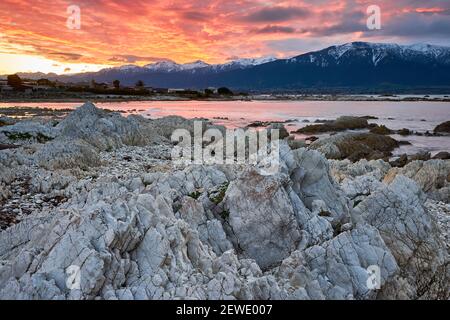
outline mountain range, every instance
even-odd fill
[[[342,45],[332,46],[319,51],[311,52],[287,59],[264,58],[258,59],[242,59],[218,65],[213,65],[200,61],[184,64],[178,64],[172,61],[164,61],[144,66],[129,65],[105,69],[96,72],[57,76],[53,74],[47,75],[47,78],[68,82],[94,81],[101,82],[111,82],[116,79],[125,85],[131,85],[142,79],[147,86],[160,87],[201,89],[199,88],[226,86],[233,89],[261,91],[300,90],[327,88],[413,88],[417,87],[436,88],[450,88],[450,48],[425,44],[407,45],[353,42]]]

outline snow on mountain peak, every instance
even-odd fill
[[[268,56],[270,57],[252,58],[244,58],[233,60],[229,62],[222,64],[214,65],[213,68],[219,70],[238,68],[246,68],[263,64],[275,61],[278,59],[272,56]]]
[[[438,50],[450,51],[450,47],[445,47],[421,43],[410,45],[403,45],[388,43],[380,43],[358,42],[352,42],[341,45],[339,45],[328,48],[329,54],[335,56],[339,58],[344,54],[350,50],[355,49],[366,49],[389,50],[409,50],[421,52],[426,53]]]
[[[341,45],[334,46],[327,49],[328,54],[338,61],[346,54],[350,52],[360,56],[370,56],[375,67],[381,61],[389,55],[394,55],[406,58],[413,57],[419,55],[429,56],[437,58],[445,54],[450,54],[450,48],[448,47],[437,46],[428,44],[424,44],[402,45],[387,43],[352,42]]]
[[[195,69],[207,67],[210,65],[200,60],[184,64],[179,64],[173,61],[169,60],[166,61],[162,61],[151,64],[144,66],[147,70],[156,71],[168,72],[181,71],[193,70]]]
[[[405,47],[411,50],[423,52],[426,52],[430,50],[433,46],[428,44],[422,43],[416,43]]]
[[[254,66],[271,62],[276,60],[278,59],[272,56],[267,56],[269,57],[253,58],[245,58],[234,61],[234,62],[244,66]]]
[[[331,62],[326,58],[327,55],[333,58],[339,65],[343,57],[349,55],[369,58],[375,67],[388,56],[395,56],[407,59],[413,59],[419,56],[424,56],[430,58],[443,58],[450,62],[450,48],[441,46],[420,43],[411,45],[403,45],[388,43],[353,42],[344,44],[333,46],[323,50],[302,55],[309,63],[313,63],[325,67]],[[209,64],[199,60],[183,64],[179,64],[170,60],[161,61],[140,67],[135,65],[126,65],[116,68],[112,68],[125,72],[131,72],[148,71],[169,73],[172,72],[195,72],[200,69],[209,70],[216,72],[227,70],[239,69],[243,69],[275,61],[278,59],[270,55],[269,57],[251,58],[244,58],[238,59],[222,64]],[[298,56],[285,61],[294,63],[303,59]]]
[[[155,63],[144,66],[145,69],[153,71],[167,72],[188,71],[194,71],[198,69],[207,68],[211,68],[214,70],[221,70],[233,68],[245,68],[262,64],[278,60],[274,57],[263,57],[261,58],[246,58],[234,60],[227,63],[221,64],[212,65],[199,60],[192,62],[184,64],[178,64],[172,61],[168,60]]]
[[[254,66],[270,62],[277,60],[275,57],[271,56],[267,57],[255,58],[244,58],[232,61],[232,63],[238,64],[244,66]]]
[[[139,69],[140,67],[135,65],[129,64],[131,65],[124,65],[116,68],[116,69],[125,71],[128,70]]]
[[[161,61],[154,63],[145,65],[144,68],[149,70],[156,71],[166,71],[168,72],[173,71],[177,71],[180,69],[180,65],[173,61],[169,60],[163,60],[165,61]]]
[[[338,59],[342,57],[345,53],[354,48],[354,47],[353,43],[348,43],[346,44],[332,47],[329,51],[330,52],[328,53],[336,59]]]
[[[209,64],[204,62],[200,60],[195,61],[190,63],[183,64],[182,67],[183,70],[190,70],[194,69],[207,67],[210,66]]]
[[[415,44],[407,46],[403,46],[404,51],[405,50],[409,50],[428,55],[431,55],[437,58],[438,57],[445,54],[450,54],[450,47],[448,47],[433,45],[421,43],[417,43],[419,44]]]
[[[450,48],[441,46],[427,44],[425,43],[418,43],[410,45],[406,46],[402,46],[405,48],[416,51],[424,52],[428,52],[438,50],[450,50]]]

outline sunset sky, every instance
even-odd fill
[[[450,0],[444,0],[322,0],[270,1],[248,0],[204,0],[200,1],[140,0],[129,1],[109,0],[0,0],[0,74],[37,71],[45,72],[68,73],[97,70],[105,67],[132,64],[142,65],[167,59],[182,63],[200,60],[210,63],[222,63],[235,58],[270,56],[288,57],[331,45],[354,41],[394,42],[411,44],[421,42],[450,46]],[[374,4],[380,6],[382,15],[382,30],[367,30],[367,7]],[[67,9],[72,4],[81,8],[81,30],[71,30],[65,25],[68,18]]]

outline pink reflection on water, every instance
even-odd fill
[[[313,122],[318,119],[335,119],[341,115],[356,116],[364,116],[371,115],[379,118],[370,122],[383,124],[392,129],[408,128],[418,132],[432,131],[435,126],[450,119],[450,103],[444,102],[397,102],[375,101],[236,101],[132,101],[130,102],[110,102],[96,103],[97,107],[133,114],[140,114],[149,118],[158,118],[171,115],[176,115],[191,119],[196,118],[206,118],[217,124],[223,125],[229,128],[243,127],[254,121],[284,121],[290,119],[296,120],[286,124],[286,128],[292,132]],[[404,146],[401,152],[410,151],[418,147],[433,151],[450,151],[450,137],[439,137],[432,139],[425,137],[416,136],[410,137],[413,147]],[[20,106],[35,107],[44,107],[56,109],[73,109],[83,104],[79,102],[73,102],[63,103],[54,102],[50,103],[0,103],[0,108]]]

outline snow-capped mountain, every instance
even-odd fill
[[[83,82],[93,80],[100,82],[111,82],[117,79],[124,85],[131,85],[135,83],[139,80],[143,80],[145,84],[161,87],[170,87],[175,86],[180,87],[197,87],[198,83],[186,85],[187,79],[201,78],[207,79],[212,76],[219,76],[225,72],[230,72],[236,70],[243,70],[278,60],[273,57],[264,57],[262,58],[246,58],[236,60],[222,64],[209,64],[200,60],[188,63],[182,64],[177,63],[171,60],[160,61],[142,66],[133,65],[131,64],[115,67],[103,69],[97,72],[85,73],[68,76],[61,76],[57,77],[59,80],[71,82]],[[200,82],[207,84],[200,79]],[[50,78],[55,80],[55,77]]]
[[[307,53],[288,59],[263,58],[253,59],[241,59],[216,65],[199,61],[183,64],[168,60],[158,62],[141,67],[133,65],[104,69],[98,72],[55,77],[62,81],[74,82],[94,80],[98,82],[111,82],[117,79],[124,85],[133,85],[140,79],[148,86],[171,88],[199,88],[226,86],[234,89],[268,91],[294,90],[323,91],[331,89],[355,92],[381,88],[386,91],[408,88],[439,88],[447,94],[450,89],[450,48],[425,44],[405,45],[358,42],[353,42],[329,47],[318,51]]]
[[[403,45],[384,43],[351,42],[346,44],[330,47],[323,50],[309,53],[286,60],[287,63],[311,63],[325,68],[331,64],[339,64],[344,63],[350,59],[357,59],[366,58],[376,66],[384,59],[394,57],[406,60],[417,59],[440,59],[444,62],[450,63],[450,48],[425,44]],[[206,72],[211,71],[216,72],[250,68],[256,66],[277,61],[278,59],[274,57],[264,57],[262,58],[246,58],[234,60],[223,64],[209,64],[199,60],[184,64],[179,64],[170,60],[161,61],[140,67],[135,65],[127,65],[105,69],[99,72],[115,70],[134,73],[139,72],[154,72],[163,73],[186,72],[196,72],[199,70]]]
[[[278,59],[274,57],[264,57],[260,58],[244,58],[231,61],[227,63],[215,65],[212,66],[212,69],[219,71],[237,69],[243,69],[268,63],[269,63],[274,61]]]
[[[126,71],[138,70],[139,68],[138,66],[130,64],[131,65],[124,65],[116,68],[119,70]]]
[[[323,50],[302,55],[288,60],[291,63],[311,63],[322,67],[326,67],[334,64],[351,63],[358,60],[365,59],[372,62],[375,67],[385,59],[400,59],[406,61],[429,60],[430,63],[433,60],[445,64],[450,63],[450,47],[437,46],[426,44],[403,45],[384,43],[353,42],[345,44],[330,47]]]
[[[192,63],[187,63],[182,65],[182,70],[184,71],[197,69],[209,67],[210,66],[209,64],[199,60],[198,61],[190,62]]]
[[[170,60],[166,60],[168,61],[162,61],[146,65],[142,68],[148,71],[161,72],[177,72],[182,70],[182,65]]]
[[[141,67],[134,65],[122,65],[124,66],[115,67],[117,68],[112,68],[104,69],[98,72],[106,71],[114,69],[124,72],[138,72],[142,70]]]
[[[405,45],[358,42],[354,42],[330,47],[322,50],[308,53],[289,59],[276,61],[245,70],[237,77],[234,85],[240,88],[246,88],[248,83],[252,86],[257,83],[258,89],[269,89],[276,88],[297,89],[312,88],[316,89],[327,88],[368,88],[383,87],[388,88],[441,87],[450,88],[450,48],[425,44]]]
[[[141,67],[134,65],[128,65],[105,69],[106,70],[110,70],[114,69],[117,70],[134,72],[141,71],[147,71],[168,73],[175,72],[192,71],[194,72],[199,69],[208,70],[219,71],[237,69],[242,69],[271,62],[277,60],[275,57],[264,57],[262,58],[246,58],[234,60],[223,64],[209,64],[200,60],[183,64],[179,64],[171,60],[167,60],[145,65],[146,66]]]
[[[245,58],[237,60],[234,61],[234,62],[243,66],[255,66],[271,62],[272,62],[278,59],[272,56],[268,56],[270,57],[254,58]]]

